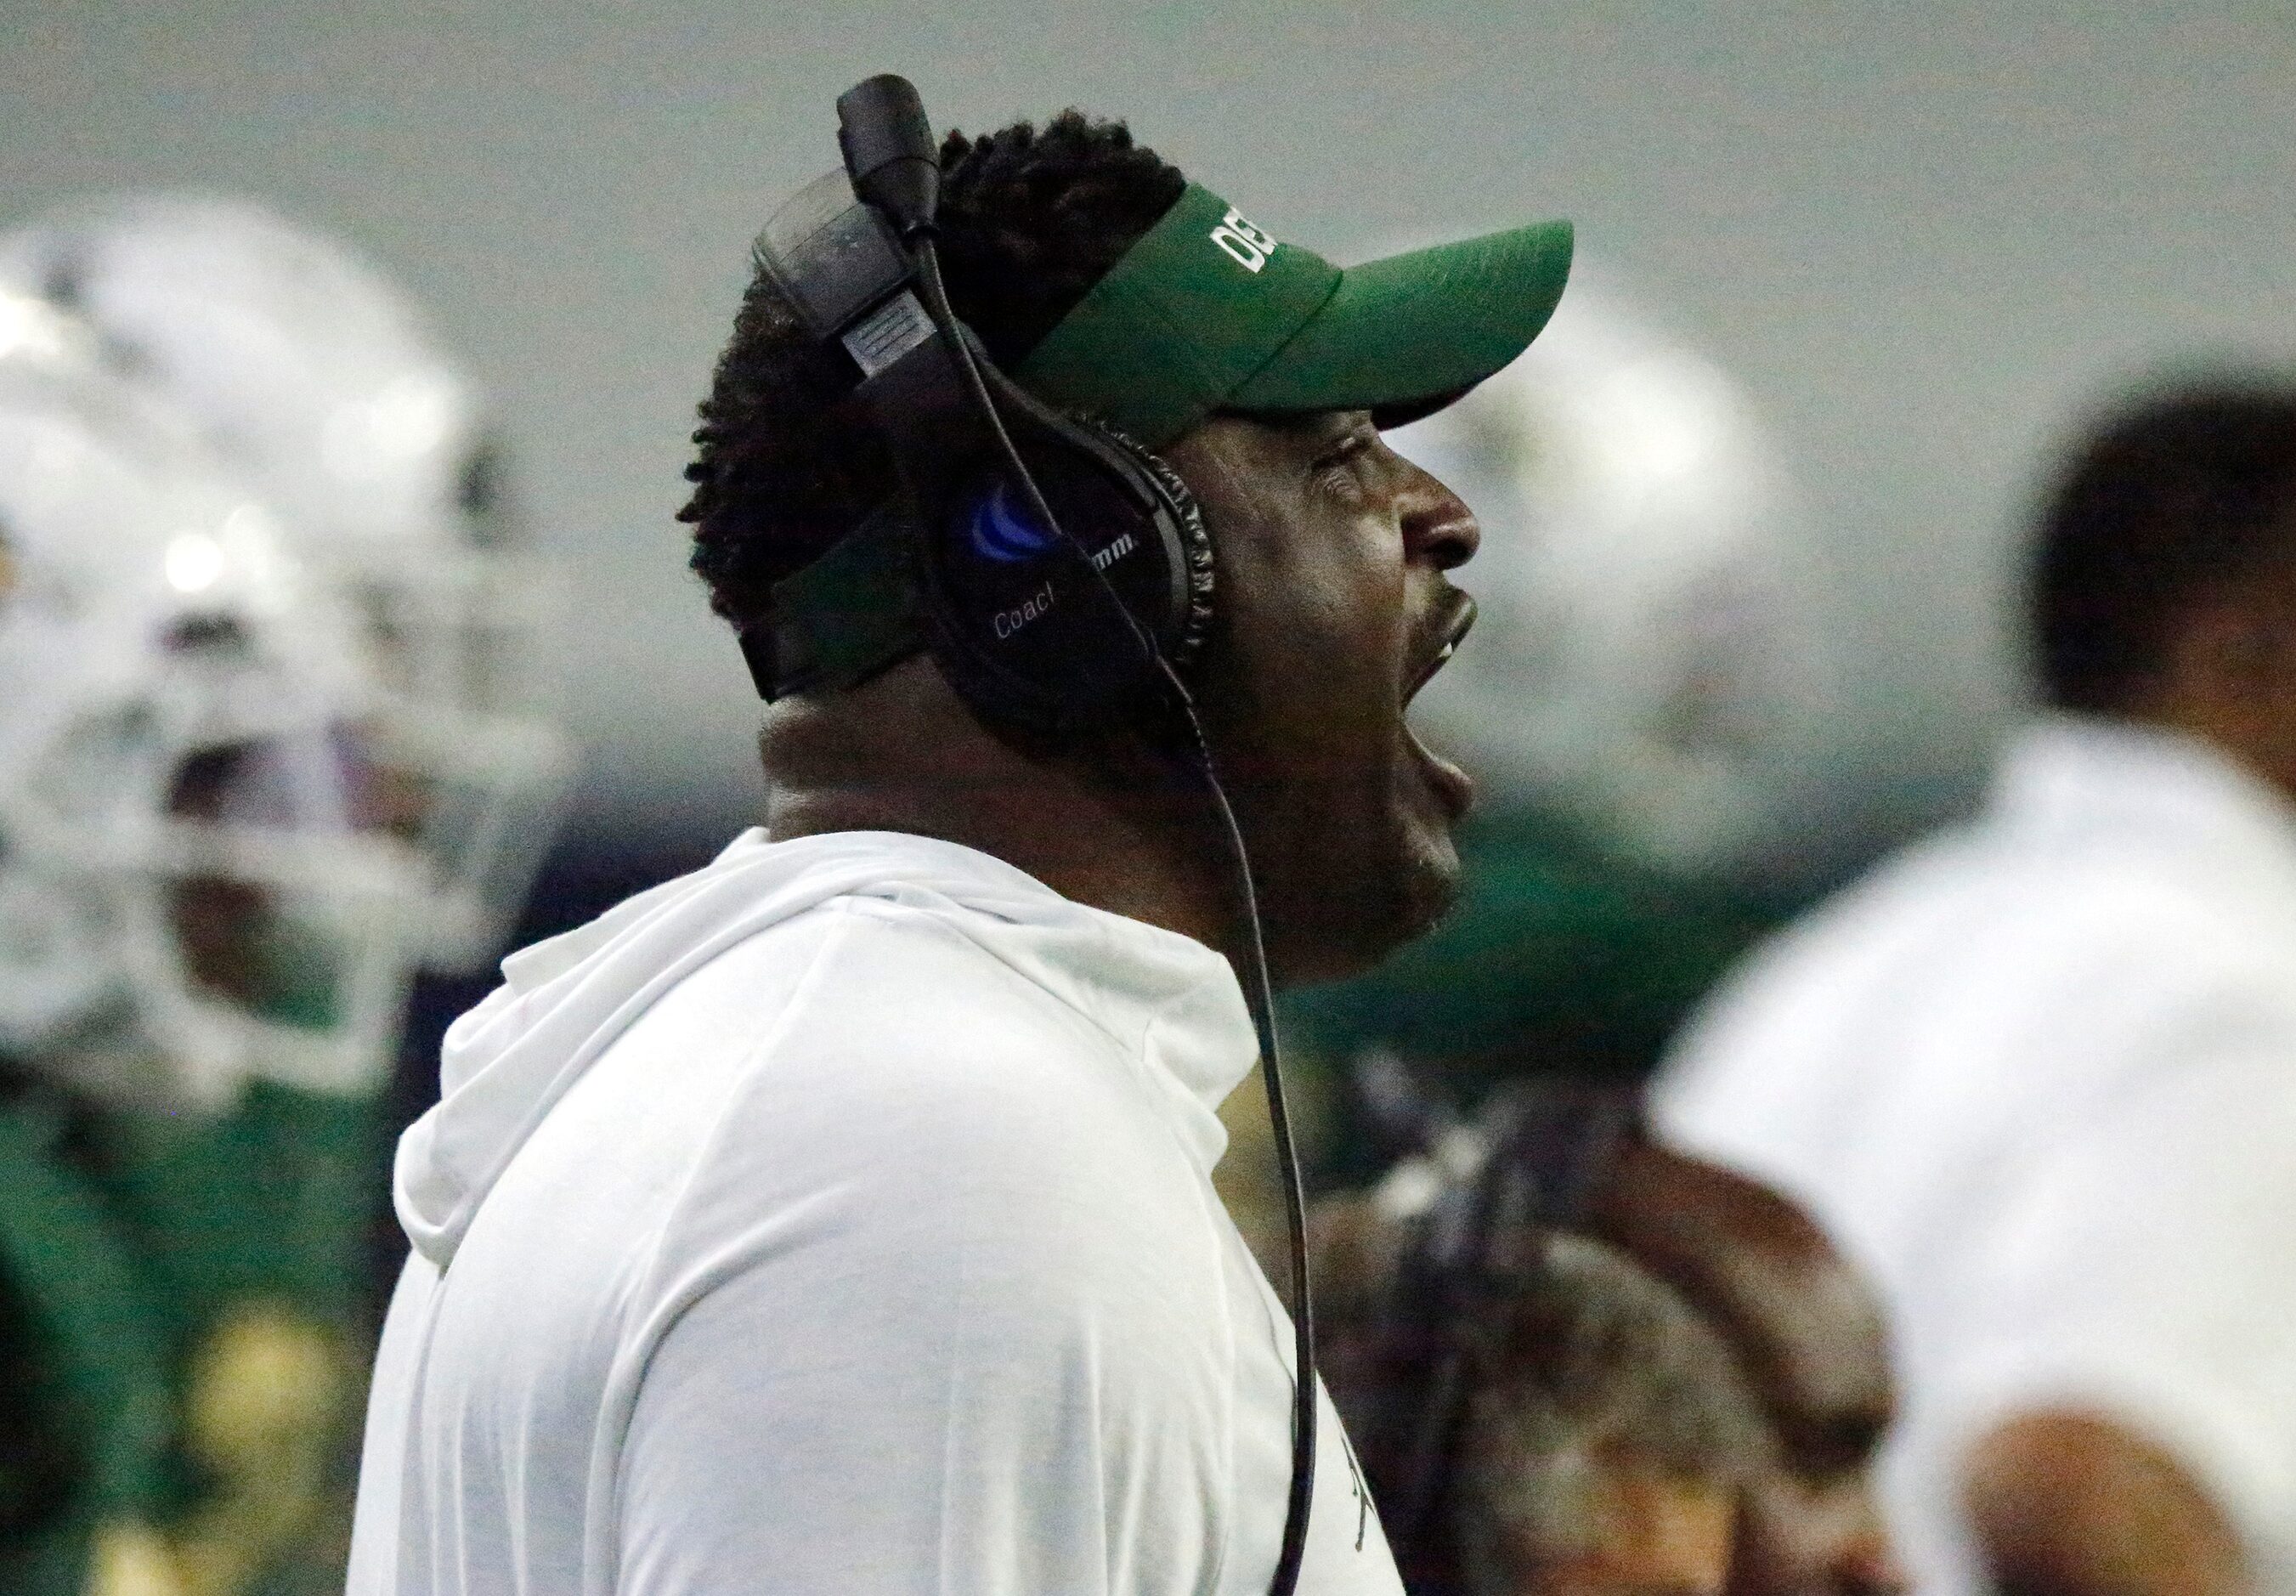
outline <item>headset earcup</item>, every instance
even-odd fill
[[[1212,623],[1217,580],[1217,568],[1212,541],[1197,499],[1178,473],[1163,457],[1138,445],[1113,428],[1095,424],[1093,430],[1117,449],[1155,486],[1180,533],[1187,599],[1164,656],[1177,669],[1185,670],[1201,648]]]
[[[1201,511],[1169,465],[1105,428],[1046,415],[1014,428],[1022,456],[1062,530],[1059,536],[1038,525],[1021,494],[1001,471],[986,468],[928,535],[920,581],[942,671],[979,715],[1000,727],[1070,736],[1128,718],[1160,675],[1158,659],[1180,666],[1199,646],[1210,621],[1215,563]]]

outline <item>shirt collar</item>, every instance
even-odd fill
[[[2104,718],[2054,713],[2038,718],[2016,735],[2006,752],[1994,788],[1992,813],[2007,826],[2068,840],[2110,835],[2217,855],[2250,868],[2265,863],[2296,876],[2296,804],[2222,750],[2190,734]]]
[[[770,844],[754,831],[734,847],[856,854],[883,862],[884,879],[856,895],[883,897],[935,915],[988,954],[1079,1011],[1144,1065],[1152,1085],[1175,1111],[1175,1128],[1207,1173],[1225,1151],[1226,1137],[1217,1109],[1258,1062],[1257,1038],[1238,979],[1225,956],[1185,935],[1072,901],[1006,861],[956,843],[902,833],[853,831]]]

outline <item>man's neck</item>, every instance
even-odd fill
[[[759,745],[768,785],[765,828],[775,841],[844,830],[888,830],[930,836],[976,849],[1019,868],[1070,900],[1182,934],[1235,958],[1234,898],[1202,797],[1173,780],[1144,747],[1136,752],[1137,771],[1093,773],[1078,758],[1031,758],[982,729],[928,660],[918,657],[833,700],[787,700],[769,709]]]

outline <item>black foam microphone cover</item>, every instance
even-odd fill
[[[857,199],[880,210],[905,242],[931,227],[937,209],[939,177],[937,148],[916,88],[898,75],[881,74],[863,81],[839,96],[840,148]]]

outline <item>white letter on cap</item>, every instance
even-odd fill
[[[1222,223],[1209,235],[1216,244],[1250,272],[1258,274],[1275,245],[1275,240],[1246,220],[1231,207],[1224,216]]]

